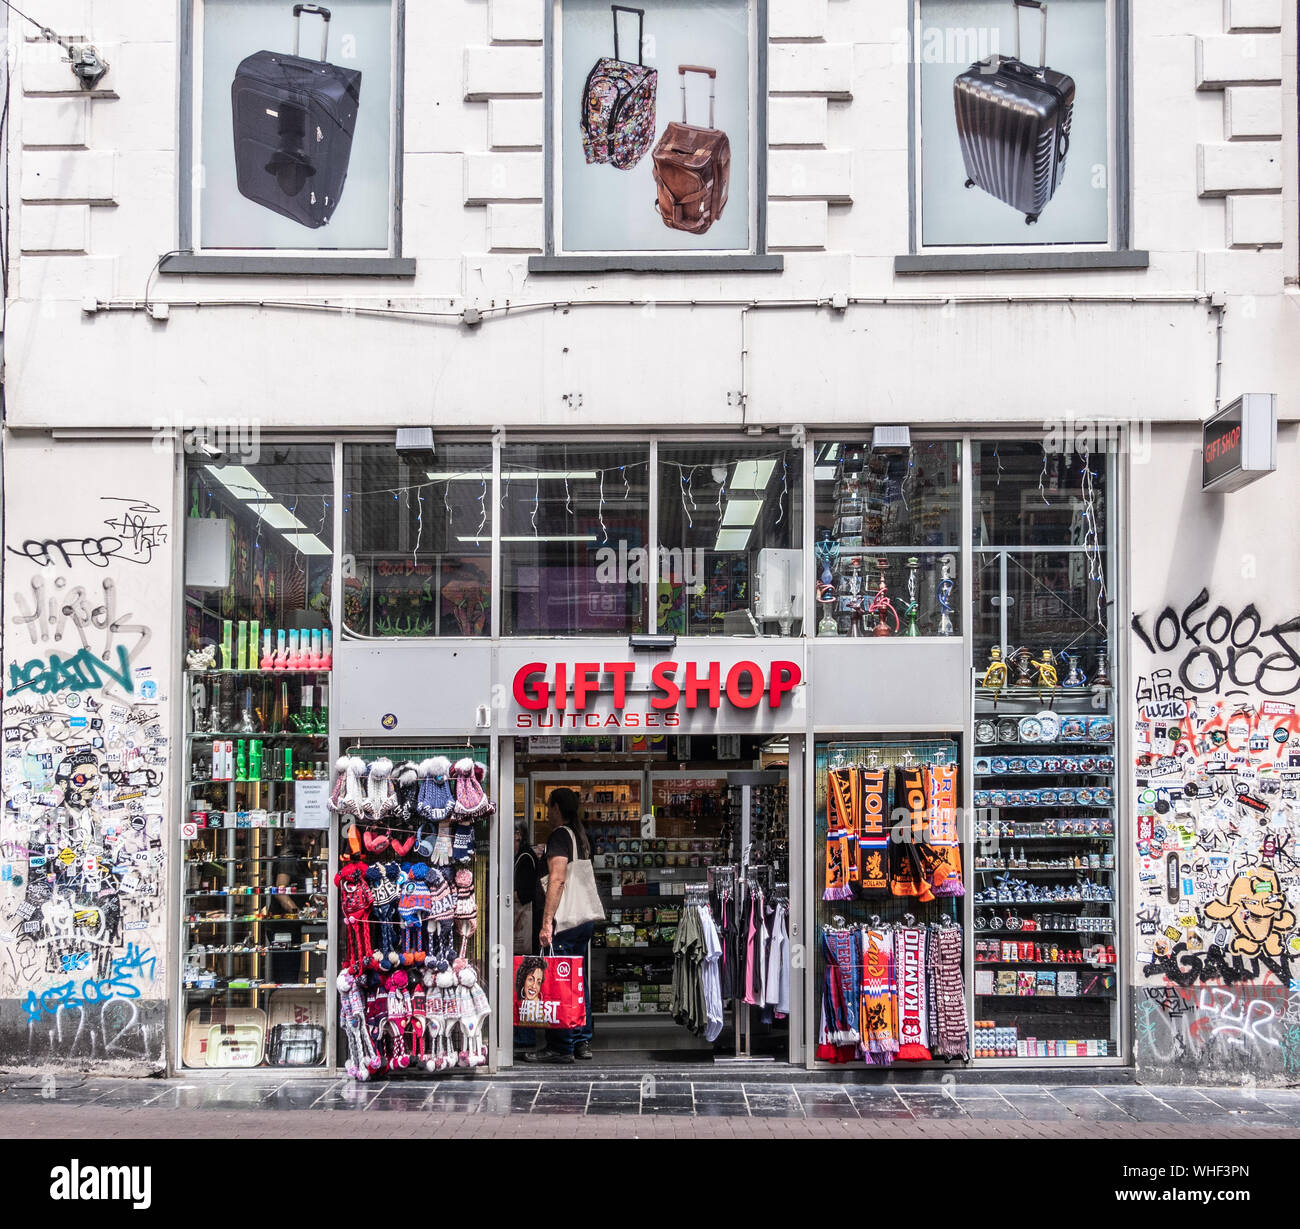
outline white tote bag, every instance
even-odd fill
[[[569,834],[575,856],[569,861],[564,884],[554,921],[554,929],[556,933],[592,922],[604,921],[605,913],[599,898],[591,860],[578,858],[579,844],[573,830],[566,825],[563,830]],[[549,874],[540,879],[543,892],[548,888]]]

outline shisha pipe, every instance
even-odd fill
[[[885,637],[891,634],[885,620],[885,615],[892,616],[894,625],[892,634],[898,634],[900,625],[897,612],[892,601],[888,596],[885,578],[885,569],[888,563],[883,557],[878,560],[880,570],[880,583],[875,595],[867,609],[868,614],[876,616],[876,623],[874,633],[877,637]]]
[[[955,632],[952,616],[953,608],[951,599],[955,588],[955,583],[950,574],[952,561],[946,556],[941,559],[941,578],[937,587],[937,601],[942,611],[937,632],[941,636],[953,636]]]
[[[917,592],[919,559],[914,555],[907,558],[908,576],[908,601],[904,609],[904,615],[906,622],[906,629],[905,636],[910,637],[919,637],[917,624],[919,605]]]

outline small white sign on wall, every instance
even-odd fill
[[[295,827],[302,829],[326,829],[329,825],[328,799],[329,795],[329,782],[322,780],[301,780],[295,782],[294,796],[295,806]]]

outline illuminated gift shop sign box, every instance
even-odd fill
[[[1246,394],[1218,412],[1203,425],[1203,490],[1219,492],[1235,491],[1276,469],[1277,424],[1276,398],[1273,394]]]

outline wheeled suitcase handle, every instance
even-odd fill
[[[304,12],[309,14],[318,15],[322,18],[322,42],[320,58],[323,63],[327,58],[329,23],[332,15],[329,9],[315,3],[298,3],[293,6],[293,14],[295,21],[294,55],[299,57],[300,51],[301,17]]]
[[[1041,22],[1040,67],[1046,69],[1047,49],[1046,3],[1042,0],[1013,0],[1015,12],[1016,40],[1016,60],[1022,60],[1021,49],[1021,21],[1020,8],[1036,8],[1040,12]]]
[[[620,60],[618,16],[619,12],[637,15],[639,19],[638,38],[638,64],[644,66],[643,48],[644,44],[644,28],[645,10],[612,4],[611,9],[613,16],[614,28],[615,60]]]
[[[678,70],[681,80],[683,124],[687,123],[687,105],[686,82],[688,73],[696,73],[706,75],[710,81],[710,103],[709,128],[715,129],[715,102],[717,69],[705,66],[687,64],[678,66]]]

